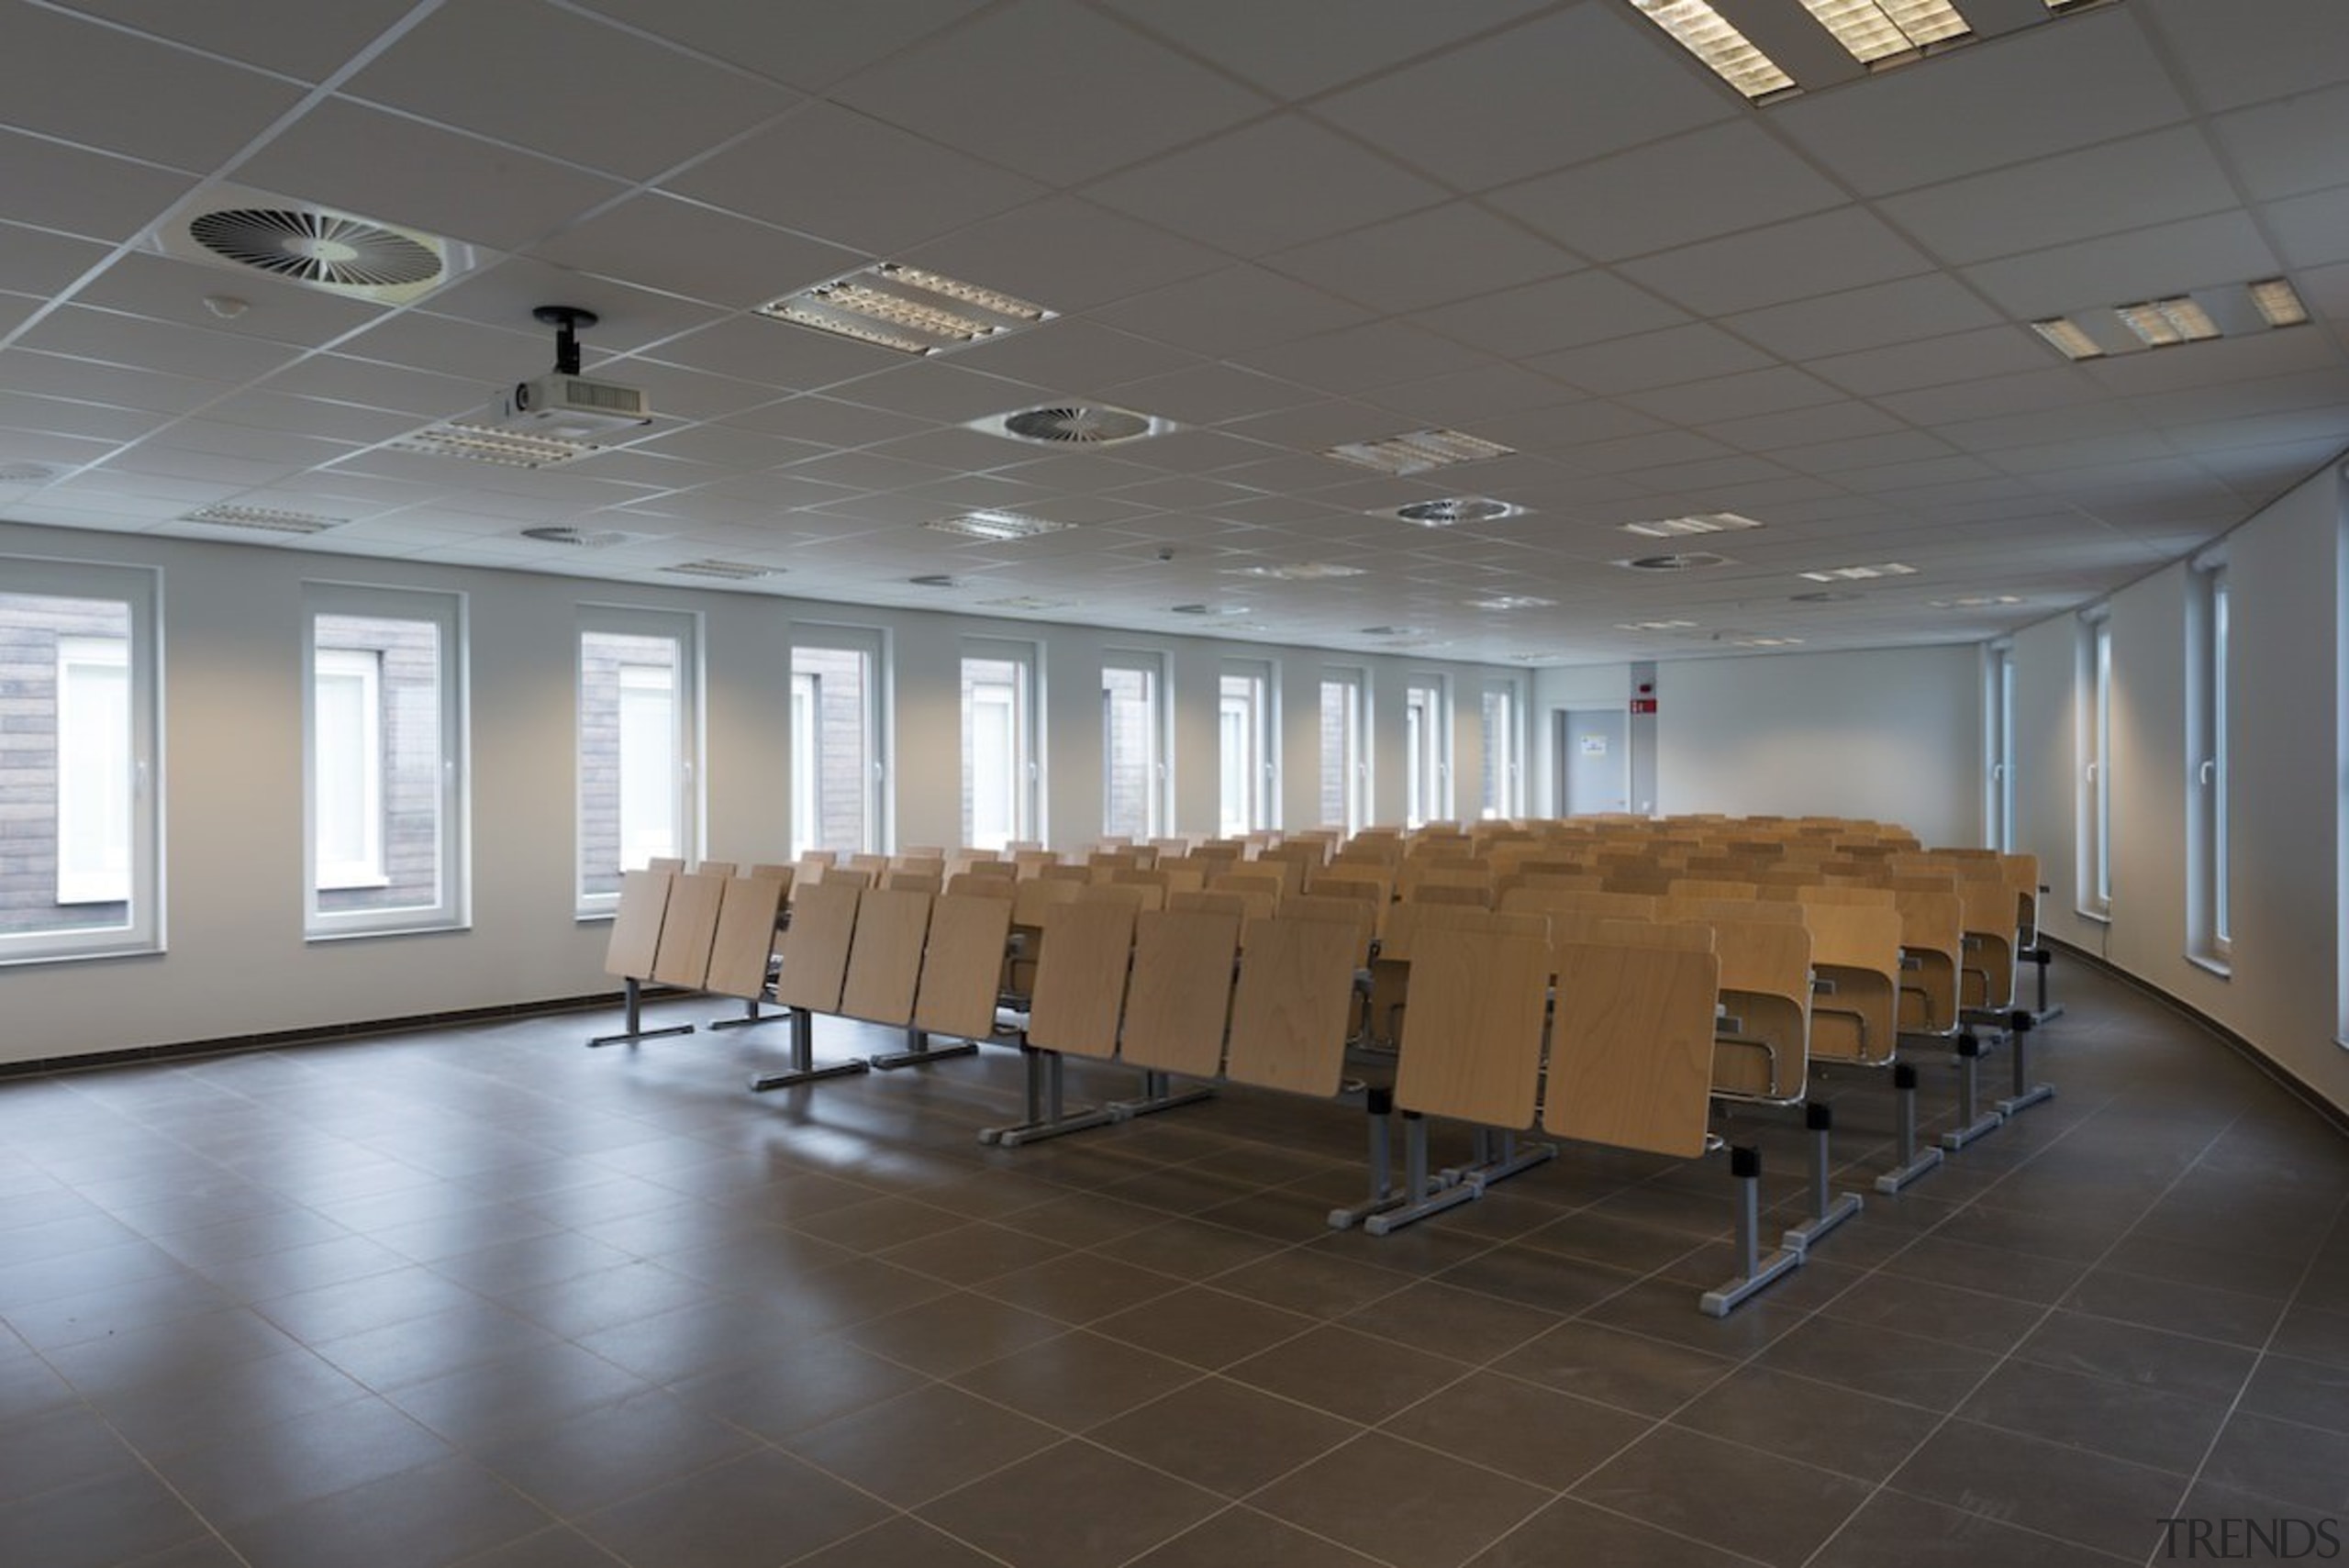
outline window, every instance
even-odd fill
[[[1320,685],[1320,821],[1323,826],[1341,827],[1351,835],[1368,823],[1369,772],[1366,760],[1364,710],[1364,676],[1360,670],[1325,670]]]
[[[2194,796],[2188,831],[2188,954],[2221,967],[2231,959],[2228,873],[2228,674],[2230,591],[2225,567],[2219,563],[2194,572],[2187,623],[2192,663],[2189,669],[2188,743]]]
[[[1518,816],[1521,795],[1519,729],[1515,684],[1511,683],[1486,684],[1482,694],[1480,718],[1481,742],[1479,815],[1486,820]]]
[[[1450,817],[1451,740],[1448,706],[1442,677],[1413,677],[1406,687],[1405,715],[1406,784],[1405,813],[1407,827],[1415,828]]]
[[[962,826],[964,845],[999,851],[1011,841],[1041,839],[1033,645],[974,639],[965,643],[962,664]]]
[[[1231,661],[1223,664],[1219,681],[1219,835],[1230,838],[1278,827],[1275,807],[1276,797],[1276,760],[1270,665],[1259,662]]]
[[[1987,846],[2004,853],[2012,853],[2015,841],[2015,791],[2013,741],[2014,663],[2010,647],[1994,644],[1985,668],[1985,731],[1987,762],[1985,793],[1985,838]]]
[[[698,852],[699,715],[696,618],[691,615],[595,607],[581,612],[578,651],[578,895],[582,914],[609,913],[616,901],[622,873],[657,858],[693,859]]]
[[[1113,653],[1105,658],[1102,673],[1103,730],[1103,834],[1142,840],[1159,836],[1163,830],[1167,770],[1164,761],[1163,658],[1155,652]]]
[[[2083,762],[2079,815],[2079,882],[2081,912],[2098,917],[2110,917],[2112,886],[2110,846],[2111,646],[2110,621],[2099,611],[2083,628],[2078,685],[2083,694],[2080,713],[2080,746]]]
[[[306,882],[306,932],[314,937],[447,927],[463,921],[462,602],[455,595],[314,584],[305,585]]]
[[[11,559],[4,569],[9,590],[0,593],[0,689],[8,698],[0,729],[0,962],[87,956],[155,950],[161,943],[158,891],[156,577],[147,571]]]
[[[791,656],[792,705],[791,762],[792,853],[796,858],[815,849],[844,855],[882,851],[885,840],[886,766],[881,745],[884,727],[883,639],[878,631],[828,628],[796,630]]]

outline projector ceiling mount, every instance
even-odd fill
[[[534,319],[557,328],[555,370],[561,373],[573,375],[581,374],[581,354],[576,331],[596,326],[600,318],[596,312],[581,307],[563,306],[540,306],[533,310]]]

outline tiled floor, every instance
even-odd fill
[[[1697,1314],[1695,1294],[1726,1271],[1722,1171],[1571,1152],[1472,1205],[1385,1240],[1327,1231],[1322,1214],[1359,1185],[1357,1114],[1245,1094],[1015,1151],[982,1148],[974,1130],[1017,1115],[1020,1072],[1011,1052],[754,1098],[743,1082],[782,1052],[780,1034],[706,1034],[591,1053],[585,1016],[0,1084],[0,1561],[16,1568],[1109,1568],[1721,1564],[2076,1564],[2164,1562],[2164,1518],[2331,1520],[2349,1507],[2349,1144],[2211,1040],[2117,984],[2065,964],[2056,981],[2072,1011],[2036,1038],[2060,1095],[1822,1243],[1809,1266],[1724,1323]],[[1881,1082],[1832,1078],[1850,1185],[1884,1162],[1891,1102]],[[1799,1143],[1747,1118],[1790,1199]],[[896,1042],[827,1020],[824,1053]],[[1929,1106],[1949,1106],[1946,1071],[1929,1073]]]

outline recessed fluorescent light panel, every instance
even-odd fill
[[[760,315],[915,355],[928,355],[996,339],[1052,318],[1056,313],[1009,295],[914,267],[884,262],[777,299],[760,307]]]
[[[1383,625],[1360,628],[1360,635],[1385,638],[1410,638],[1423,635],[1426,628],[1414,626],[1396,626]]]
[[[987,606],[1028,612],[1038,612],[1067,607],[1068,602],[1053,600],[1029,595],[1020,595],[984,601]]]
[[[2106,350],[2076,322],[2065,317],[2031,322],[2032,329],[2071,361],[2079,361],[2103,357]]]
[[[220,503],[184,515],[183,521],[291,535],[312,535],[346,523],[349,519],[291,511]]]
[[[1804,579],[1822,583],[1843,581],[1862,581],[1916,574],[1918,568],[1896,562],[1872,565],[1854,565],[1804,572],[1798,574]]]
[[[2220,336],[2219,328],[2207,312],[2189,296],[2176,297],[2119,306],[2115,311],[2125,327],[2146,347],[2160,348],[2186,342],[2205,340]]]
[[[2248,287],[2254,306],[2270,328],[2281,328],[2306,324],[2310,318],[2306,306],[2289,282],[2280,278],[2254,282]]]
[[[434,425],[386,443],[389,450],[464,459],[503,466],[540,469],[568,463],[605,450],[596,444],[503,430],[459,422]]]
[[[1928,601],[1929,607],[1944,608],[1982,608],[2017,606],[2026,602],[2021,596],[2011,595],[1979,595]]]
[[[1777,648],[1799,645],[1805,640],[1801,638],[1757,636],[1733,639],[1733,646],[1754,648]]]
[[[2288,280],[2278,278],[2198,290],[2192,293],[2079,311],[2069,316],[2032,322],[2032,329],[2069,359],[2077,361],[2304,325],[2310,319],[2307,307]]]
[[[1501,595],[1467,601],[1470,607],[1481,610],[1500,612],[1555,606],[1554,599],[1526,595]]]
[[[1720,513],[1620,524],[1622,531],[1651,538],[1666,538],[1760,528],[1764,524],[1734,513]]]
[[[1377,440],[1340,445],[1325,450],[1324,455],[1400,477],[1438,468],[1513,454],[1514,449],[1453,430],[1438,428],[1408,433]]]
[[[1017,540],[1065,529],[1074,525],[998,511],[978,511],[930,521],[923,526],[929,529],[991,541]]]
[[[1346,578],[1363,575],[1365,569],[1334,563],[1308,562],[1284,565],[1257,565],[1226,570],[1225,574],[1292,582],[1317,581]]]
[[[715,560],[700,560],[662,566],[656,569],[666,573],[729,581],[750,581],[780,574],[783,569],[756,566],[749,563]]]
[[[641,541],[651,537],[618,530],[589,530],[569,526],[551,525],[525,528],[518,531],[518,536],[540,542],[573,548],[602,550]]]
[[[1862,64],[1871,64],[1921,50],[1928,46],[1971,36],[1970,26],[1947,0],[1801,0],[1806,9]]]
[[[1617,623],[1617,629],[1644,632],[1664,632],[1695,629],[1699,623],[1683,619],[1664,619],[1628,623]]]
[[[1636,8],[1749,100],[1758,101],[1798,89],[1795,80],[1759,50],[1705,0],[1632,0]]]
[[[1171,613],[1188,616],[1220,618],[1244,616],[1250,612],[1248,606],[1241,606],[1198,603],[1171,606]]]

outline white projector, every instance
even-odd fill
[[[557,439],[587,440],[619,430],[651,425],[653,419],[647,397],[642,390],[558,371],[517,384],[499,399],[497,424],[501,428]]]

